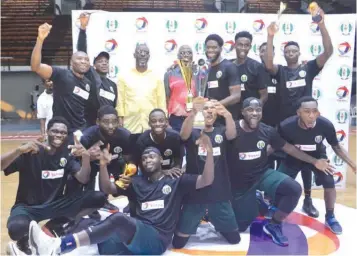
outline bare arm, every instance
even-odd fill
[[[217,112],[217,114],[223,117],[224,117],[226,125],[226,129],[225,133],[227,140],[232,140],[236,138],[237,134],[236,126],[231,114],[223,105],[218,102],[215,104],[215,108]]]
[[[46,119],[45,118],[41,118],[40,121],[40,128],[41,134],[43,137],[46,133],[46,129],[45,127]]]
[[[197,111],[193,110],[191,112],[184,121],[182,127],[181,126],[180,136],[183,141],[186,141],[191,135],[193,128],[194,121],[196,113],[196,112]]]
[[[333,47],[330,36],[328,32],[324,22],[322,21],[319,25],[322,37],[323,46],[324,48],[324,52],[317,57],[316,60],[317,64],[319,68],[323,68],[325,64],[331,56],[333,52]]]
[[[99,182],[100,190],[107,194],[112,194],[110,195],[117,194],[117,189],[115,184],[110,181],[110,179],[107,168],[107,163],[102,163],[101,161],[100,165],[99,178]]]
[[[278,71],[278,66],[273,64],[274,55],[273,48],[273,44],[274,36],[277,31],[277,26],[275,22],[272,22],[268,27],[267,47],[267,51],[265,55],[264,56],[264,61],[266,70],[270,73],[274,75],[276,75]]]
[[[351,167],[354,173],[356,173],[356,164],[348,155],[348,154],[345,149],[340,146],[340,144],[335,145],[337,146],[332,146],[333,151],[335,152],[337,156],[338,156]]]
[[[16,147],[18,148],[14,149],[11,151],[2,155],[1,156],[1,169],[3,170],[5,169],[13,163],[22,153],[20,149],[20,147]]]
[[[202,175],[199,175],[196,184],[196,189],[199,189],[208,186],[212,184],[214,180],[214,163],[212,146],[210,138],[206,135],[205,134],[201,134],[201,136],[198,141],[198,145],[199,144],[206,149],[207,153],[207,155],[204,168]]]
[[[260,91],[259,89],[260,100],[263,105],[265,104],[268,99],[268,93],[267,89],[261,89]]]
[[[88,152],[89,151],[85,151],[87,152],[82,154],[81,163],[81,167],[79,171],[74,174],[74,176],[79,182],[83,184],[87,184],[89,182],[90,178],[91,169],[90,162],[90,156]]]
[[[229,106],[240,102],[241,94],[241,89],[240,85],[234,85],[229,87],[230,94],[231,95],[220,101],[220,103],[224,106]]]
[[[295,158],[307,163],[314,165],[316,164],[317,160],[317,159],[312,157],[308,155],[302,151],[298,149],[294,146],[288,143],[287,143],[283,146],[282,150],[286,153],[294,157]]]

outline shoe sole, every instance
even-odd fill
[[[331,228],[327,222],[325,222],[325,226],[329,228],[331,232],[337,235],[341,235],[343,233],[341,232],[336,232]]]
[[[29,242],[32,248],[33,247],[35,250],[35,255],[39,255],[38,251],[38,247],[34,241],[33,238],[33,228],[34,228],[32,224],[30,222],[29,238]]]
[[[16,251],[14,247],[15,246],[14,243],[9,243],[11,244],[8,244],[6,252],[6,255],[10,255],[10,256],[14,255],[16,256],[19,254],[16,254]]]
[[[270,237],[271,237],[272,241],[276,244],[283,247],[287,247],[289,245],[288,243],[284,244],[283,243],[279,243],[271,233],[267,230],[265,226],[263,226],[263,229],[264,233]]]

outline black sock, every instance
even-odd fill
[[[325,217],[327,218],[333,216],[334,214],[334,209],[326,209],[326,213]]]
[[[275,224],[280,224],[283,222],[279,221],[278,221],[273,217],[270,222],[270,223]]]
[[[306,190],[304,190],[305,198],[311,198],[311,190],[310,189],[308,190],[304,189]]]

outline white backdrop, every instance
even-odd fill
[[[274,14],[242,14],[180,13],[140,13],[92,11],[87,31],[87,39],[88,53],[92,62],[94,57],[101,51],[108,51],[111,57],[109,77],[117,83],[118,74],[135,66],[133,55],[136,44],[144,42],[149,46],[151,54],[149,65],[150,68],[163,75],[165,70],[176,59],[178,47],[183,44],[191,45],[195,53],[194,59],[204,58],[204,40],[211,33],[218,33],[225,41],[223,53],[227,59],[235,58],[235,52],[233,48],[235,34],[240,31],[246,30],[253,34],[253,45],[249,55],[259,61],[258,50],[261,43],[265,42],[267,37],[266,27],[277,18]],[[315,79],[313,96],[318,99],[322,115],[331,120],[336,127],[337,135],[344,147],[348,150],[349,117],[355,30],[356,19],[354,14],[344,14],[342,15],[326,15],[325,20],[334,48],[334,52],[322,71]],[[311,16],[307,15],[282,15],[280,22],[280,30],[274,39],[275,51],[275,63],[286,64],[282,52],[284,43],[293,40],[300,44],[301,52],[300,61],[313,59],[323,51],[322,40],[317,24],[312,23]],[[336,157],[330,147],[328,147],[328,155],[331,161],[336,167],[336,187],[344,188],[346,180],[346,164]],[[79,31],[79,16],[82,11],[72,11],[72,24],[73,48],[75,52]]]

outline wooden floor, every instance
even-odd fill
[[[5,177],[3,173],[1,175],[1,250],[0,254],[2,255],[5,254],[6,246],[9,239],[6,226],[8,216],[11,208],[14,202],[16,194],[18,181],[18,176],[19,175],[15,174]],[[347,177],[347,189],[338,191],[337,202],[345,205],[351,207],[356,208],[356,175],[350,170],[348,170]],[[21,141],[2,141],[1,144],[1,153],[6,152],[22,143]],[[356,162],[356,135],[350,135],[350,145],[349,150],[350,154]],[[319,191],[313,191],[313,197],[323,198],[323,191],[321,190]],[[323,212],[322,208],[320,212]]]

